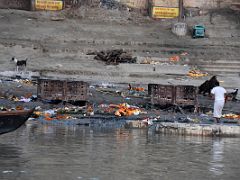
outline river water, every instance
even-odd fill
[[[149,130],[144,130],[136,129],[132,130],[91,128],[87,127],[64,127],[36,124],[27,124],[14,132],[0,136],[0,180],[76,180],[80,179],[97,180],[149,180],[153,179],[184,180],[192,179],[196,180],[209,179],[240,179],[240,139],[236,138],[217,138],[187,137],[157,134]]]

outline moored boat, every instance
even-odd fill
[[[30,109],[32,110],[25,110],[7,111],[0,111],[0,134],[2,134],[10,132],[15,130],[24,124],[32,114],[34,110],[35,109]]]

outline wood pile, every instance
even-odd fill
[[[122,50],[123,49],[118,49],[120,50],[110,50],[98,52],[89,53],[86,55],[97,55],[94,58],[94,59],[99,60],[106,62],[107,65],[118,65],[120,63],[136,63],[137,59],[136,57],[133,58],[131,54]]]

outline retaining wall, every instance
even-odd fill
[[[28,10],[30,10],[31,6],[31,0],[0,0],[0,8],[5,9],[9,8],[12,9]]]
[[[160,133],[170,134],[179,135],[201,136],[210,136],[229,137],[240,137],[240,126],[238,125],[228,125],[208,124],[196,124],[176,123],[158,123],[156,127],[156,131]]]
[[[232,3],[236,3],[240,1],[238,0],[184,0],[184,6],[187,7],[195,7],[205,9],[207,9],[222,8],[230,6]]]
[[[104,0],[107,1],[115,1],[120,3],[125,4],[131,7],[139,9],[147,9],[148,5],[152,4],[153,6],[172,7],[178,7],[178,0]],[[196,7],[204,9],[221,8],[227,7],[231,5],[233,3],[239,3],[239,0],[184,0],[184,6],[187,7]],[[34,4],[34,0],[0,0],[0,8],[9,8],[13,9],[30,10],[31,8],[31,4]],[[64,0],[64,4],[67,6],[76,7],[83,5],[97,5],[99,4],[101,0]]]

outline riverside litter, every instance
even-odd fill
[[[151,127],[163,122],[197,124],[213,124],[212,114],[207,112],[211,111],[213,107],[209,107],[209,103],[205,102],[207,97],[202,96],[198,96],[199,102],[198,104],[199,112],[192,111],[195,109],[194,104],[167,105],[163,108],[155,104],[151,104],[151,95],[149,91],[148,86],[132,84],[110,84],[106,85],[101,83],[96,85],[91,85],[88,92],[88,99],[82,103],[75,101],[61,101],[57,104],[52,104],[48,103],[43,99],[31,94],[37,94],[39,86],[31,81],[9,80],[1,83],[1,91],[2,99],[0,99],[2,106],[0,110],[5,111],[28,109],[35,107],[37,107],[31,120],[45,124],[66,125],[80,125],[97,127],[136,128],[144,128]],[[238,124],[240,120],[239,117],[239,112],[230,113],[232,112],[224,109],[224,114],[222,120],[223,123],[227,123]],[[31,100],[27,101],[20,101],[24,94]],[[182,89],[182,86],[176,87],[176,92]],[[54,97],[54,93],[51,91],[51,97]],[[175,99],[174,102],[180,102],[179,99]],[[160,85],[159,88],[165,87],[165,85]],[[168,91],[172,90],[168,88],[164,89]],[[232,102],[231,101],[235,106],[237,102]],[[72,105],[75,103],[80,105]]]

